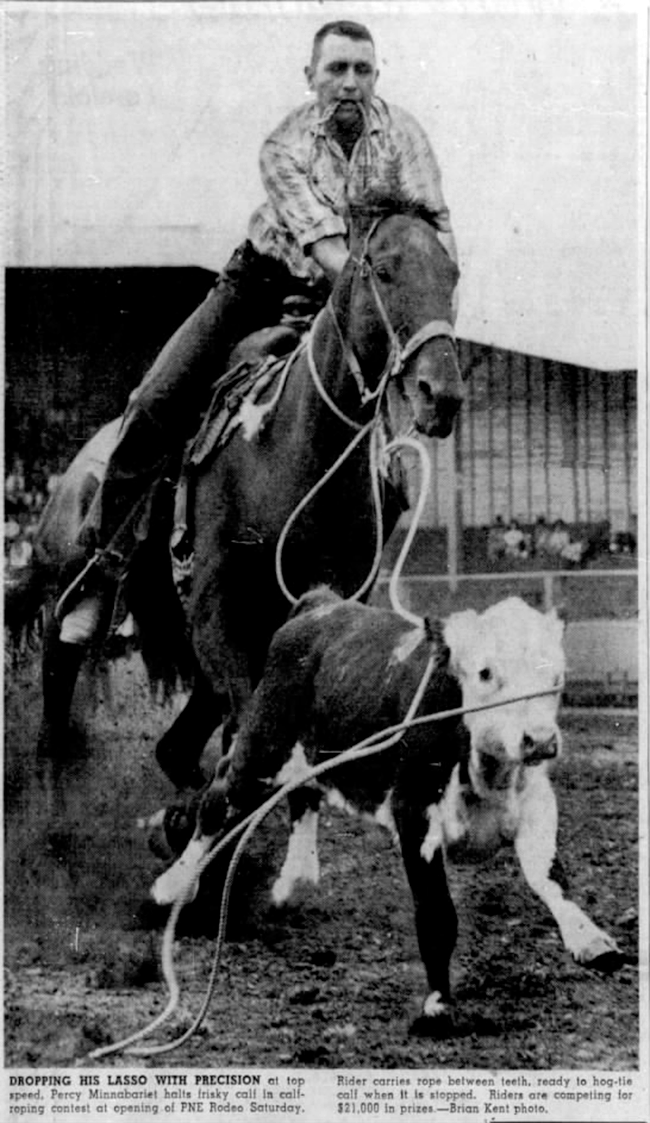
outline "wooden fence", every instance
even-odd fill
[[[561,518],[568,523],[609,522],[614,532],[634,530],[637,510],[636,478],[637,390],[636,371],[599,372],[460,341],[461,366],[467,374],[467,395],[452,443],[431,441],[434,480],[426,517],[428,525],[448,525],[450,495],[456,506],[459,526],[490,526],[498,516],[530,524],[543,515],[549,523]]]

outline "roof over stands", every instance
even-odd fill
[[[637,16],[629,10],[539,12],[523,6],[509,13],[490,6],[464,11],[440,4],[355,3],[353,17],[367,22],[376,36],[381,74],[377,92],[411,110],[429,133],[441,163],[463,269],[458,335],[471,340],[590,368],[616,370],[637,368],[638,307],[637,188],[639,119],[637,93]],[[218,270],[245,233],[248,214],[263,196],[256,161],[261,138],[307,94],[302,73],[313,32],[326,20],[350,14],[350,3],[285,4],[13,4],[6,13],[7,121],[9,129],[8,264],[23,266],[199,265]]]

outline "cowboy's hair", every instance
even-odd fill
[[[368,41],[374,46],[374,39],[366,26],[355,21],[340,19],[326,23],[316,32],[313,42],[311,62],[312,67],[317,64],[323,40],[330,34],[343,36],[358,41]]]

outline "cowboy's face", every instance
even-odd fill
[[[322,42],[316,61],[304,69],[311,89],[315,92],[320,112],[332,108],[338,121],[342,124],[350,123],[359,117],[361,104],[368,109],[378,75],[373,44],[366,40],[357,40],[336,34],[328,34]]]

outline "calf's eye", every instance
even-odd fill
[[[479,672],[479,677],[481,681],[487,682],[491,681],[492,677],[492,670],[488,667],[483,667]]]

